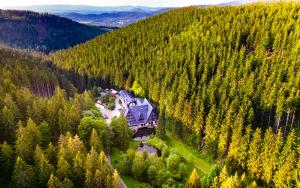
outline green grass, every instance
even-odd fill
[[[138,147],[140,142],[138,141],[131,141],[130,144],[129,149],[134,150],[136,150]]]
[[[127,186],[129,188],[143,188],[141,187],[146,188],[146,187],[149,188],[147,187],[151,188],[151,185],[147,183],[141,182],[137,180],[132,177],[127,176],[123,175],[121,176],[123,180]]]
[[[202,174],[208,174],[213,165],[206,161],[204,157],[200,155],[199,151],[196,150],[186,145],[181,141],[180,140],[175,138],[169,133],[167,133],[166,136],[166,143],[167,143],[169,147],[171,152],[174,152],[179,154],[185,159],[187,163],[189,163],[193,164],[194,167],[202,172]]]

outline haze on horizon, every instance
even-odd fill
[[[109,0],[111,1],[103,0],[62,0],[48,0],[10,0],[8,1],[3,1],[0,3],[0,7],[15,7],[20,6],[43,5],[79,5],[102,6],[136,6],[159,7],[179,7],[195,5],[209,5],[223,3],[231,2],[233,0],[184,0],[186,1],[179,0],[176,1],[172,0]]]

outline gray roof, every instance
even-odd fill
[[[135,98],[130,94],[126,91],[122,90],[121,92],[120,90],[120,96],[125,100],[127,104],[131,102],[135,102],[135,105],[127,107],[125,110],[124,114],[127,119],[130,126],[141,125],[139,124],[144,124],[151,121],[155,121],[157,120],[157,116],[154,105],[148,100],[147,99]]]
[[[124,90],[121,90],[119,93],[120,96],[125,100],[126,104],[128,104],[132,102],[135,102],[136,100],[133,95]]]

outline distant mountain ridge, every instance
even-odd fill
[[[138,12],[136,11],[142,12],[157,11],[163,8],[161,7],[155,7],[135,6],[104,6],[102,7],[98,6],[80,5],[33,5],[31,6],[21,6],[9,7],[5,7],[5,9],[24,10],[29,10],[43,13],[47,12],[48,13],[75,13],[73,12],[84,14],[99,14],[103,13],[120,12]]]
[[[154,11],[146,12],[139,9],[135,9],[135,11],[131,12],[121,11],[123,12],[115,12],[96,14],[88,14],[74,13],[76,12],[70,13],[61,13],[57,14],[57,15],[71,19],[80,23],[99,26],[117,27],[121,27],[126,26],[138,21],[167,11],[171,9],[164,8],[166,9],[161,9],[157,11]]]
[[[76,5],[67,5],[40,5],[24,6],[10,7],[6,7],[6,9],[25,10],[29,10],[38,12],[43,13],[49,13],[68,18],[81,23],[98,26],[117,27],[122,27],[127,26],[133,23],[146,18],[157,15],[164,12],[168,11],[171,9],[175,9],[175,7],[157,7],[135,6],[102,6]],[[217,4],[213,6],[225,6],[246,4],[249,3],[256,2],[259,0],[238,0],[224,3]],[[212,6],[210,5],[194,5],[201,7]]]
[[[48,14],[42,14],[29,11],[3,10],[0,9],[0,43],[10,47],[34,50],[46,53],[60,49],[67,48],[86,41],[93,38],[98,35],[102,34],[109,31],[109,28],[102,28],[93,26],[89,26],[78,23],[66,18]]]
[[[7,7],[8,9],[23,10],[29,10],[38,12],[43,13],[49,13],[68,18],[78,22],[86,24],[99,26],[118,27],[122,27],[138,21],[161,13],[170,10],[170,8],[153,7],[135,6],[108,6],[102,7],[82,5],[35,5],[33,6],[25,6],[11,7]]]

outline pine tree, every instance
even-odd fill
[[[233,132],[232,135],[231,141],[228,154],[228,157],[232,157],[233,159],[239,163],[245,158],[244,154],[242,151],[243,140],[242,136],[243,132],[243,119],[241,113],[239,113],[239,114],[233,125],[232,132]]]
[[[128,149],[130,141],[130,133],[128,129],[128,124],[127,119],[123,116],[125,115],[121,115],[119,118],[115,119],[112,120],[111,125],[114,136],[113,140],[114,140],[115,145],[122,150],[125,151]]]
[[[46,152],[47,157],[49,161],[51,164],[55,164],[57,160],[56,150],[55,146],[52,146],[54,145],[50,142],[48,145]]]
[[[15,187],[20,188],[25,187],[23,188],[30,187],[34,187],[36,182],[35,178],[35,174],[32,166],[27,164],[21,157],[18,157],[14,167],[13,176],[12,178],[14,183]]]
[[[261,165],[261,160],[260,156],[262,147],[261,130],[262,129],[257,128],[254,133],[250,143],[248,154],[247,168],[248,170],[254,177],[258,178],[260,177],[262,172]]]
[[[224,154],[228,149],[228,140],[230,135],[229,129],[232,122],[232,109],[230,108],[226,114],[226,116],[225,123],[224,121],[221,125],[219,138],[218,147],[219,156],[222,157]]]
[[[238,176],[236,172],[234,176],[230,176],[225,179],[226,180],[222,182],[220,186],[222,188],[227,188],[238,187],[240,183],[239,177]]]
[[[286,142],[280,155],[279,161],[277,166],[277,170],[275,173],[274,178],[274,182],[276,187],[292,187],[293,184],[292,181],[294,178],[294,173],[296,170],[296,154],[295,152],[296,138],[294,130],[292,130],[288,136],[286,140]]]
[[[59,179],[61,179],[68,178],[71,172],[70,170],[71,170],[70,164],[65,159],[62,155],[58,160],[56,173]]]
[[[85,158],[83,154],[79,151],[78,151],[74,159],[73,159],[72,176],[72,177],[74,184],[80,186],[78,187],[83,187],[84,182],[85,170],[85,164],[84,162]]]
[[[277,169],[274,176],[274,180],[273,180],[276,187],[293,187],[294,174],[296,169],[296,158],[295,153],[291,152],[286,156],[285,163]]]
[[[5,140],[11,141],[14,137],[13,133],[14,133],[16,127],[15,126],[15,115],[10,109],[5,106],[2,110],[2,114],[0,116],[1,117],[0,124],[2,124],[0,131],[1,131],[0,136]]]
[[[37,176],[37,181],[39,186],[46,186],[48,181],[51,174],[54,173],[54,168],[49,162],[45,156],[43,152],[39,146],[37,144],[34,154],[35,164],[35,168]]]
[[[1,177],[10,178],[10,177],[12,173],[14,161],[14,152],[12,146],[10,146],[5,140],[4,142],[1,146],[0,144],[0,165],[1,173],[0,171]]]
[[[90,152],[87,155],[85,162],[85,168],[86,172],[87,170],[91,173],[94,174],[95,170],[97,167],[98,153],[93,149],[95,148],[91,148]]]
[[[115,170],[114,170],[112,182],[112,187],[115,188],[122,188],[123,187],[120,181],[120,178],[118,172]]]
[[[164,114],[163,114],[161,109],[158,119],[158,122],[156,130],[156,136],[160,138],[160,139],[164,139],[165,137],[166,132],[164,124]]]
[[[44,147],[48,146],[49,143],[51,139],[51,135],[50,128],[47,122],[45,121],[43,121],[38,127],[41,134],[41,146]]]
[[[201,186],[200,178],[199,177],[195,168],[194,168],[185,186],[187,188],[200,188]]]
[[[91,171],[90,170],[86,170],[85,176],[85,180],[84,187],[87,188],[93,188],[94,186],[93,179],[93,175]]]
[[[18,125],[19,127],[17,131],[16,151],[17,154],[23,158],[28,161],[32,161],[33,153],[34,150],[36,145],[41,143],[40,142],[41,138],[41,134],[38,128],[34,122],[30,119],[27,122],[27,123],[26,127],[23,127],[20,122]]]
[[[61,183],[57,177],[56,177],[52,174],[51,174],[49,179],[48,182],[48,188],[60,188],[61,187]]]
[[[97,152],[99,153],[102,149],[103,151],[103,147],[101,143],[100,144],[100,139],[99,139],[97,131],[94,129],[93,129],[91,134],[90,141],[90,145],[91,149],[93,147],[96,151]]]

